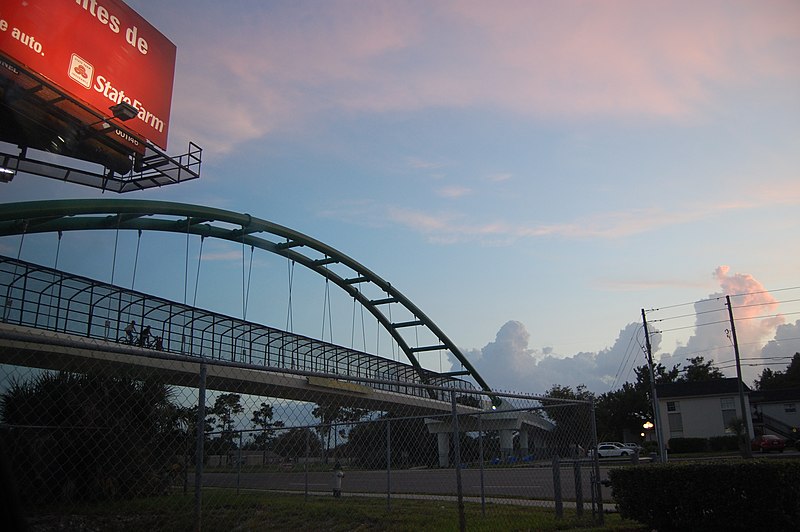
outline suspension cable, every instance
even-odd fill
[[[142,231],[140,228],[138,231],[137,243],[134,262],[132,279],[131,284],[131,290],[133,290],[135,286],[135,282],[138,265],[138,260],[140,248],[141,239],[142,235]]]
[[[196,270],[196,274],[194,292],[193,298],[192,307],[196,307],[196,299],[197,297],[200,273],[201,260],[203,251],[203,247],[205,236],[201,235],[199,250],[198,255],[198,261]]]
[[[244,234],[242,234],[242,294],[243,316],[243,320],[246,320],[247,310],[249,299],[250,284],[252,271],[253,255],[253,245],[250,246],[250,253],[249,269],[247,275],[245,273],[246,268],[245,263],[246,247],[244,241]]]
[[[364,305],[361,305],[360,308],[361,319],[362,337],[362,343],[365,353],[367,349],[366,340],[365,322],[364,315]],[[359,286],[358,291],[361,294],[361,290]]]
[[[116,260],[117,256],[119,235],[120,229],[121,215],[117,214],[117,224],[115,234],[115,239],[112,263],[111,279],[110,283],[113,287],[114,283]],[[119,325],[119,319],[121,312],[121,305],[122,291],[119,291],[117,299],[117,321]],[[110,316],[111,310],[110,305],[106,310],[106,322],[110,322]]]
[[[189,240],[190,218],[191,217],[187,216],[186,223],[186,235],[185,258],[184,285],[184,297],[183,301],[184,305],[187,303],[188,287],[188,270],[189,248]]]
[[[332,334],[332,317],[330,305],[330,291],[329,280],[326,274],[325,281],[325,285],[323,306],[322,325],[322,331],[321,338],[324,342],[324,335],[326,323],[326,314],[327,314],[329,329],[329,338],[331,343],[333,343]],[[327,264],[325,268],[327,271]]]
[[[58,263],[60,254],[60,250],[61,242],[63,235],[63,233],[60,229],[58,232],[58,237],[56,253],[54,263],[54,269],[58,270]]]
[[[397,342],[395,341],[391,341],[392,360],[397,361]],[[392,303],[388,303],[388,314],[389,322],[392,323],[392,315],[391,311],[392,307]]]
[[[115,271],[115,267],[117,254],[118,244],[120,225],[120,219],[121,219],[120,215],[117,215],[117,224],[115,234],[115,241],[113,254],[112,261],[112,266],[111,279],[110,284],[113,285],[114,283]]]
[[[287,331],[291,333],[293,332],[292,299],[293,278],[294,270],[294,262],[287,256],[288,280],[288,290],[287,313]]]
[[[18,249],[17,257],[17,261],[14,266],[14,273],[11,281],[7,286],[6,291],[6,295],[4,303],[2,321],[6,322],[12,306],[11,291],[12,286],[16,282],[18,273],[19,263],[26,233],[27,233],[28,224],[28,220],[25,219]],[[22,308],[22,302],[21,304],[21,310]]]
[[[355,334],[356,312],[356,299],[354,295],[353,300],[353,307],[351,325],[351,349],[355,350],[354,340]]]
[[[53,269],[57,271],[60,254],[61,241],[63,236],[63,232],[59,229],[57,236],[58,237]],[[53,294],[51,291],[50,296],[48,303],[48,327],[50,327],[50,320],[52,316],[53,306]],[[59,283],[59,297],[56,301],[60,301],[61,283]],[[57,320],[55,328],[57,330]]]
[[[16,258],[18,262],[20,259],[23,246],[26,233],[28,225],[26,220],[21,236],[18,248],[18,252]]]

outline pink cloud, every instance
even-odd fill
[[[566,118],[598,117],[693,120],[712,104],[719,87],[746,87],[772,80],[797,79],[800,68],[794,54],[800,44],[800,5],[796,2],[709,2],[568,1],[550,2],[506,1],[500,5],[474,0],[448,2],[340,2],[279,4],[235,20],[236,10],[228,6],[206,5],[176,39],[180,49],[175,101],[176,134],[199,133],[211,150],[218,144],[223,152],[242,142],[275,132],[311,126],[327,113],[364,113],[423,109],[433,107],[494,107],[537,117]]]

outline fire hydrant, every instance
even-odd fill
[[[334,466],[333,477],[333,496],[337,498],[341,496],[342,482],[344,475],[339,462],[337,461]]]

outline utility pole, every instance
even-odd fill
[[[740,356],[734,318],[730,298],[730,296],[726,295],[726,302],[730,319],[732,340],[734,349],[738,384],[738,391],[739,395],[742,419],[745,433],[743,442],[745,455],[746,458],[752,458],[752,450],[749,441],[749,430],[751,414],[746,407],[744,392],[744,386],[741,373]]]
[[[642,315],[646,348],[650,378],[650,391],[654,417],[653,422],[656,434],[659,451],[659,460],[662,464],[666,462],[665,449],[661,427],[660,411],[658,401],[655,384],[655,373],[653,364],[652,351],[645,311],[646,310],[642,309]]]

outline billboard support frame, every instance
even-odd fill
[[[187,153],[171,157],[151,142],[136,135],[136,141],[141,145],[140,153],[124,153],[120,148],[116,150],[119,155],[132,158],[133,162],[130,172],[121,174],[103,164],[67,154],[47,151],[6,140],[0,140],[0,170],[4,170],[2,182],[9,182],[16,173],[25,173],[98,188],[102,190],[121,193],[178,183],[199,178],[202,156],[202,148],[190,141]],[[119,130],[131,137],[135,135],[123,125],[124,116],[105,116],[70,95],[59,87],[26,70],[8,59],[2,58],[6,68],[12,67],[18,75],[28,76],[38,87],[24,92],[22,97],[36,100],[36,105],[41,106],[46,113],[64,120],[67,115],[60,107],[66,102],[97,119],[92,123],[82,123],[73,120],[72,126],[83,131],[85,135],[100,138],[112,130]],[[44,87],[57,97],[50,100],[41,99],[36,96]],[[109,129],[93,129],[101,124]],[[16,144],[16,150],[7,149]]]

